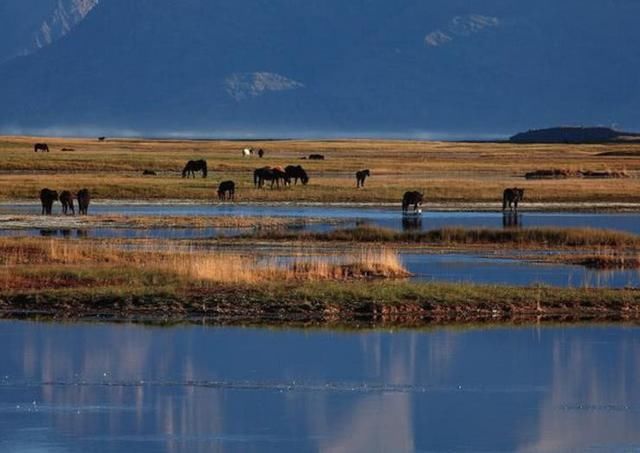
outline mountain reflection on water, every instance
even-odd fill
[[[351,332],[191,327],[160,328],[122,325],[56,324],[1,322],[0,333],[4,346],[0,363],[0,450],[5,451],[270,451],[463,451],[467,450],[580,451],[590,448],[625,451],[640,448],[640,335],[638,329],[624,326],[462,329],[386,332]]]

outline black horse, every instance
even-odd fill
[[[67,215],[70,209],[73,215],[75,215],[74,200],[72,193],[69,191],[62,191],[59,197],[62,207],[62,214]]]
[[[504,211],[508,208],[512,210],[518,211],[518,203],[523,200],[524,196],[524,189],[518,188],[506,188],[503,193],[503,203],[502,210]]]
[[[34,152],[42,151],[45,152],[49,152],[49,149],[48,144],[44,143],[36,143],[34,146]]]
[[[325,159],[324,155],[320,154],[312,154],[307,158],[310,160],[323,160]]]
[[[265,181],[271,181],[271,187],[272,189],[275,183],[279,189],[281,180],[284,186],[290,184],[290,179],[284,170],[280,168],[263,167],[255,170],[254,173],[254,186],[257,188],[262,188]]]
[[[79,214],[82,215],[88,215],[88,209],[91,199],[89,191],[86,188],[79,191],[76,196],[78,204]]]
[[[144,169],[142,173],[143,176],[156,176],[157,174],[154,170]]]
[[[185,166],[182,172],[182,177],[184,178],[190,176],[195,177],[196,172],[202,171],[202,177],[206,178],[208,173],[207,166],[207,162],[204,160],[189,160]]]
[[[402,203],[402,207],[403,213],[406,213],[410,205],[414,206],[413,210],[416,212],[418,211],[418,207],[422,205],[423,199],[423,194],[417,191],[407,191],[403,196]]]
[[[217,192],[219,200],[223,201],[227,199],[230,200],[234,200],[235,196],[235,183],[229,180],[228,181],[224,181],[220,183]]]
[[[301,182],[304,186],[309,182],[309,178],[306,172],[302,166],[298,165],[294,166],[295,165],[290,165],[285,168],[285,172],[289,179],[293,179],[296,186],[299,178]]]
[[[258,154],[259,158],[263,158],[263,157],[265,153],[263,149],[261,147],[258,151]]]
[[[42,206],[42,215],[52,215],[52,207],[54,202],[58,200],[58,195],[57,191],[52,190],[45,188],[40,191],[40,198]]]
[[[366,169],[356,172],[357,188],[364,187],[364,186],[366,178],[370,176],[370,169]]]
[[[98,137],[98,139],[100,142],[104,142],[106,139],[106,137],[102,136],[100,137]]]

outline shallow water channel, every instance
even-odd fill
[[[346,207],[290,205],[196,204],[154,204],[150,203],[132,204],[103,204],[96,202],[90,208],[91,214],[137,216],[250,216],[314,218],[327,218],[327,224],[311,224],[305,227],[308,231],[329,231],[333,229],[363,224],[385,227],[397,230],[427,230],[451,226],[501,228],[505,225],[527,227],[578,227],[603,228],[630,232],[640,234],[640,213],[571,213],[549,212],[524,212],[516,216],[503,216],[501,212],[433,211],[425,210],[421,216],[404,218],[398,208]],[[222,233],[221,229],[154,229],[144,230],[124,229],[106,229],[85,230],[84,234],[99,237],[115,236],[120,237],[190,238],[215,236]],[[41,211],[39,205],[30,203],[0,205],[0,214],[37,214]],[[35,235],[46,234],[63,234],[63,230],[51,230],[30,229],[26,230],[0,230],[0,234],[8,235],[23,234]],[[225,234],[237,234],[242,231],[227,229]],[[336,224],[335,220],[345,221]]]
[[[351,332],[183,326],[166,328],[123,325],[33,323],[0,321],[0,337],[4,346],[0,352],[0,450],[8,452],[183,452],[236,451],[284,452],[341,451],[383,452],[428,451],[639,451],[640,443],[640,330],[627,326],[444,328],[421,331],[357,331]]]

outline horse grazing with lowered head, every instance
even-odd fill
[[[271,187],[273,190],[274,184],[280,189],[280,181],[285,185],[290,184],[290,179],[284,170],[278,167],[273,168],[269,167],[264,167],[254,170],[254,186],[257,188],[262,188],[266,180],[271,182]]]
[[[190,176],[195,177],[195,173],[201,171],[202,173],[202,177],[206,178],[208,173],[207,166],[207,162],[204,160],[189,160],[185,166],[182,172],[182,177],[184,178]]]
[[[42,206],[42,215],[52,215],[52,207],[54,202],[58,200],[58,195],[57,191],[52,190],[45,188],[40,191],[40,198]]]
[[[91,199],[89,191],[86,188],[79,191],[76,196],[78,204],[79,214],[82,215],[88,215],[88,209]]]
[[[73,216],[75,215],[74,200],[73,196],[71,192],[65,190],[60,193],[59,200],[62,206],[62,214],[67,215],[70,209]]]
[[[321,154],[312,154],[308,156],[309,161],[310,160],[324,160],[325,158],[325,156]]]
[[[408,191],[403,195],[402,204],[402,209],[403,213],[407,213],[409,206],[413,204],[413,209],[414,213],[417,213],[419,208],[422,204],[424,198],[422,193],[417,191]]]
[[[47,143],[36,143],[34,146],[34,152],[42,151],[43,152],[48,152],[50,151]]]
[[[227,199],[230,200],[234,200],[235,196],[235,183],[231,180],[220,182],[217,192],[219,200],[223,201]]]
[[[518,203],[523,200],[524,196],[524,189],[518,188],[506,188],[503,193],[503,203],[502,210],[505,211],[507,207],[511,210],[518,211]]]
[[[364,186],[366,178],[370,176],[370,171],[369,169],[365,169],[357,172],[355,174],[357,182],[357,188],[365,187]]]
[[[244,148],[242,151],[243,158],[244,157],[248,157],[252,156],[254,152],[253,148]]]
[[[302,166],[298,165],[294,166],[295,165],[288,165],[284,170],[286,174],[289,179],[289,185],[292,178],[294,181],[294,185],[298,185],[297,184],[299,178],[301,182],[304,186],[309,182],[309,178],[306,172]]]

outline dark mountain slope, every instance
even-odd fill
[[[407,133],[418,131],[497,133],[549,124],[622,124],[627,129],[640,128],[635,113],[640,107],[638,70],[640,65],[633,43],[640,41],[640,30],[634,24],[640,5],[632,1],[612,0],[607,10],[578,0],[562,2],[543,0],[534,4],[504,0],[394,0],[305,0],[104,0],[66,36],[35,54],[0,65],[0,127],[5,130],[56,127],[78,128],[91,126],[154,133],[165,131],[238,132],[285,134],[301,131],[320,133],[344,132]]]

